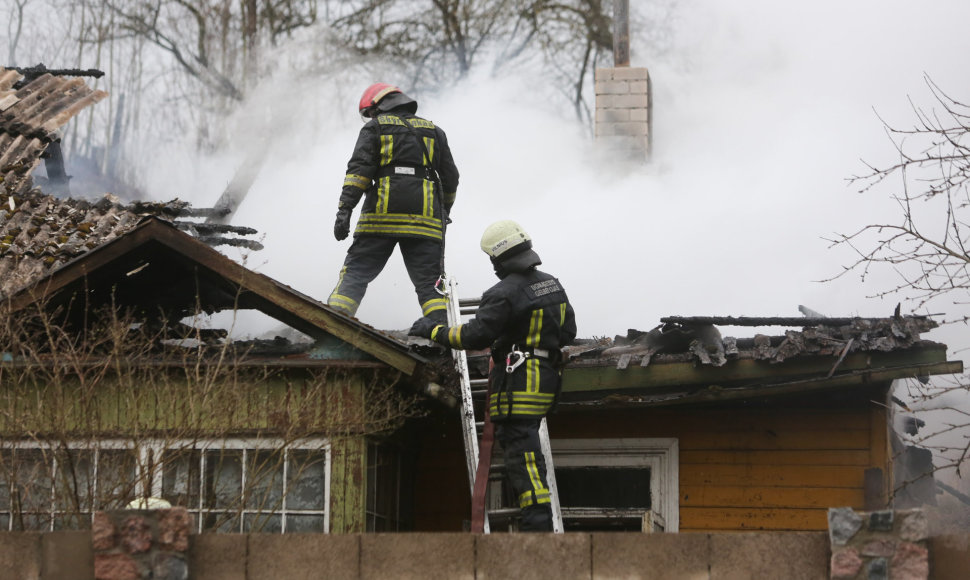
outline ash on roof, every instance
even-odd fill
[[[891,351],[909,348],[921,342],[920,334],[938,326],[936,322],[925,316],[893,316],[885,318],[849,318],[813,319],[721,317],[663,318],[666,322],[649,331],[629,330],[626,336],[618,336],[611,340],[587,341],[568,348],[571,361],[592,363],[610,361],[622,368],[630,364],[648,366],[655,359],[681,362],[691,360],[707,365],[721,366],[731,359],[755,359],[777,363],[798,356],[841,356],[860,351]],[[772,336],[757,334],[751,338],[722,337],[717,325],[745,326],[755,320],[759,326],[778,324],[787,326],[802,323],[802,330],[786,330],[783,335]]]

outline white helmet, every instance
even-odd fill
[[[526,243],[531,247],[531,238],[520,225],[511,220],[503,220],[494,223],[487,227],[481,238],[481,249],[493,259],[499,258],[503,254],[520,245]]]
[[[503,220],[494,223],[487,227],[481,238],[481,248],[490,258],[493,264],[500,265],[507,271],[524,271],[542,263],[539,257],[532,249],[532,239],[519,224],[511,220]]]

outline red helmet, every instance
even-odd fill
[[[398,87],[384,83],[375,83],[368,87],[364,92],[359,103],[359,111],[362,116],[368,118],[373,117],[379,102],[388,95],[402,92]]]

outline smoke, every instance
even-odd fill
[[[829,249],[824,237],[854,231],[866,224],[898,221],[899,209],[883,190],[861,194],[846,179],[866,169],[861,159],[880,165],[893,161],[894,151],[879,117],[898,127],[913,123],[910,101],[930,103],[924,73],[952,95],[970,95],[963,59],[970,41],[960,28],[970,14],[965,2],[938,2],[916,9],[901,0],[795,5],[758,0],[727,3],[696,0],[665,4],[667,28],[632,28],[632,65],[649,68],[653,89],[653,156],[649,164],[624,166],[604,157],[575,122],[568,106],[550,97],[531,70],[497,77],[483,71],[438,94],[415,94],[422,113],[445,129],[462,176],[447,242],[447,270],[459,280],[462,295],[477,295],[495,282],[488,262],[477,246],[480,233],[492,220],[517,219],[532,235],[546,270],[560,277],[576,307],[581,336],[605,336],[654,327],[663,315],[796,315],[799,303],[830,316],[886,316],[899,298],[866,298],[897,283],[894,271],[875,271],[862,282],[856,273],[822,284],[856,259],[848,248]],[[265,151],[265,166],[233,221],[262,231],[266,249],[248,257],[248,265],[323,301],[329,296],[350,240],[335,242],[330,231],[346,164],[360,126],[355,109],[360,90],[377,79],[409,88],[406,80],[390,74],[378,79],[353,66],[337,77],[289,78],[282,73],[260,87],[237,114],[231,149],[217,159],[180,159],[177,170],[159,161],[155,175],[158,192],[178,191],[199,206],[211,205],[254,148]],[[358,317],[379,329],[406,328],[421,312],[397,253],[365,296]],[[933,336],[957,349],[966,345],[956,330],[940,329]],[[634,7],[635,22],[659,22],[647,9]]]
[[[496,219],[515,218],[532,234],[546,269],[561,278],[577,308],[581,336],[604,336],[656,325],[661,315],[796,315],[799,303],[829,315],[889,315],[896,301],[865,298],[895,281],[892,272],[873,274],[863,286],[856,275],[821,284],[854,259],[845,249],[829,250],[822,236],[896,218],[899,209],[885,195],[857,194],[845,179],[863,169],[860,158],[877,162],[891,159],[892,149],[874,109],[890,121],[911,122],[907,95],[925,96],[924,70],[952,94],[970,93],[958,56],[968,43],[957,24],[970,9],[952,2],[912,11],[904,2],[864,2],[847,7],[833,2],[796,7],[768,2],[717,3],[697,0],[678,5],[669,42],[657,55],[648,30],[632,30],[633,65],[650,69],[654,91],[654,154],[650,165],[622,166],[603,158],[564,107],[553,107],[530,75],[475,75],[440,95],[418,95],[420,112],[445,128],[462,176],[447,243],[448,272],[460,281],[463,294],[476,295],[494,282],[487,260],[477,247],[482,228]],[[266,273],[324,301],[330,292],[350,241],[335,243],[330,233],[343,173],[359,127],[355,112],[359,90],[375,79],[362,76],[339,83],[275,79],[239,113],[239,144],[267,144],[268,161],[234,221],[264,231],[266,249],[253,257]],[[379,328],[406,328],[419,312],[400,259],[396,254],[364,299],[359,318]],[[210,181],[197,200],[202,205],[218,196]],[[232,176],[230,165],[215,163],[224,183]]]

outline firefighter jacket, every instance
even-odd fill
[[[510,418],[539,418],[548,412],[559,392],[561,381],[561,348],[572,342],[577,332],[574,311],[559,280],[548,274],[532,268],[524,272],[510,273],[483,294],[476,316],[467,323],[453,327],[439,326],[432,332],[432,340],[456,349],[481,349],[491,344],[492,356],[495,363],[489,409],[492,421],[499,421]],[[524,360],[510,373],[506,372],[508,362],[515,363],[518,357],[507,360],[509,352],[522,351]]]
[[[366,235],[442,239],[442,210],[449,211],[455,200],[459,176],[444,131],[431,122],[399,109],[372,118],[361,130],[345,176],[339,207],[353,209],[364,195],[364,203],[353,236]],[[432,168],[437,170],[444,192],[436,184]]]

